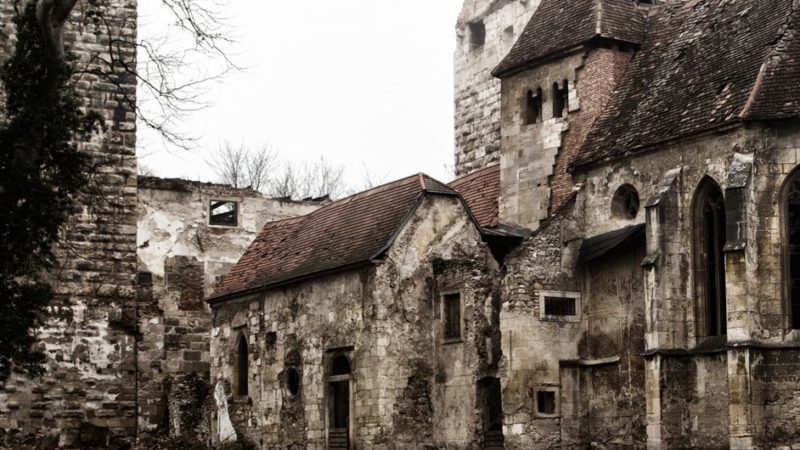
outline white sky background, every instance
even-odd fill
[[[214,174],[206,162],[209,154],[225,141],[254,147],[271,142],[285,159],[311,160],[323,155],[329,162],[344,165],[349,184],[361,186],[365,165],[371,173],[389,181],[421,171],[443,181],[449,181],[453,157],[453,54],[456,40],[455,27],[462,0],[261,0],[228,0],[232,8],[227,12],[238,42],[233,53],[235,61],[249,69],[226,77],[221,84],[210,85],[210,107],[190,116],[181,129],[200,138],[196,151],[167,150],[158,135],[140,125],[138,149],[141,162],[156,175],[214,182]],[[159,0],[140,0],[140,38],[160,33],[172,18],[159,7]]]

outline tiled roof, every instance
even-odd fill
[[[578,46],[597,38],[605,38],[635,44],[642,42],[645,25],[645,19],[632,0],[543,0],[517,41],[508,54],[493,71],[494,76],[503,77],[529,66],[536,61],[549,56]]]
[[[228,275],[224,277],[220,285],[210,298],[210,302],[220,301],[236,295],[260,290],[313,275],[366,263],[380,256],[389,246],[425,194],[458,195],[453,189],[423,174],[417,174],[334,202],[304,216],[275,222],[267,223]]]
[[[635,56],[605,112],[595,123],[572,167],[579,167],[608,159],[637,153],[655,144],[746,120],[765,120],[800,116],[800,44],[798,38],[800,0],[690,0],[656,7],[650,17],[645,41]]]
[[[488,228],[497,227],[499,223],[498,204],[500,192],[500,165],[493,165],[462,177],[450,183],[449,186],[460,194],[467,204],[475,219],[481,227]]]

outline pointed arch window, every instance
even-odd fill
[[[248,378],[249,374],[248,347],[247,340],[244,335],[240,335],[238,339],[236,357],[236,394],[240,396],[244,396],[248,395]]]
[[[707,176],[700,184],[694,199],[694,219],[693,223],[694,233],[694,270],[696,290],[696,307],[697,333],[699,337],[723,336],[727,334],[727,321],[724,248],[726,240],[726,223],[724,198],[719,185]]]
[[[786,280],[788,299],[787,303],[789,324],[792,329],[800,329],[800,170],[795,170],[789,178],[783,192],[783,226],[786,268]]]

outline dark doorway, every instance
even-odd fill
[[[351,368],[349,360],[343,355],[337,355],[331,362],[328,380],[329,389],[328,393],[329,401],[328,410],[329,414],[328,421],[328,449],[349,449],[351,444],[350,431],[350,404]]]
[[[785,208],[785,218],[788,253],[789,290],[790,300],[789,308],[790,314],[790,325],[792,329],[800,329],[800,172],[795,172],[791,179],[786,193]]]
[[[500,379],[492,377],[487,377],[479,381],[478,386],[478,399],[482,417],[484,437],[484,444],[483,448],[489,450],[497,450],[504,449],[504,438],[502,428],[503,423],[502,400],[502,395]]]

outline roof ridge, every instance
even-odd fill
[[[602,0],[595,0],[596,18],[595,25],[595,29],[596,35],[600,36],[602,33],[603,11],[603,7]]]
[[[421,172],[418,173],[418,178],[420,185],[421,190],[423,191],[427,191],[427,189],[424,178],[426,176]]]

